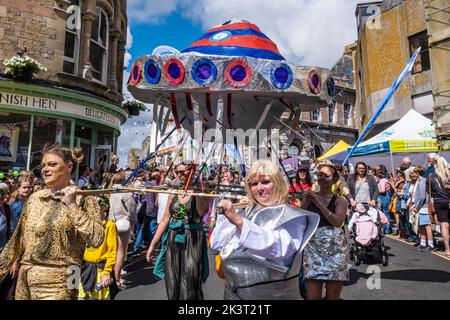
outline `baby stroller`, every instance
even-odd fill
[[[350,259],[354,261],[356,266],[360,265],[363,259],[368,258],[378,258],[384,267],[388,265],[388,254],[384,244],[384,226],[387,222],[387,218],[375,208],[371,207],[366,204],[358,204],[352,213],[352,217],[349,223],[349,227],[352,231],[349,236],[354,240],[350,245]]]

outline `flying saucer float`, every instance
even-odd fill
[[[194,137],[194,121],[201,121],[203,128],[220,130],[224,134],[225,129],[241,129],[245,131],[249,129],[270,129],[277,124],[274,118],[279,118],[285,111],[291,111],[291,120],[301,111],[307,111],[328,106],[335,93],[334,81],[327,68],[298,66],[286,61],[279,51],[276,44],[272,41],[254,24],[244,21],[228,21],[217,27],[211,29],[181,53],[148,55],[137,59],[133,65],[128,83],[128,89],[135,98],[145,103],[158,104],[168,108],[172,111],[177,129],[182,125]],[[181,125],[179,121],[186,117]]]

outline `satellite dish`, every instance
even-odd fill
[[[170,46],[164,45],[162,45],[157,47],[153,50],[152,55],[160,55],[175,54],[180,53],[180,51]]]

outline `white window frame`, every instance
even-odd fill
[[[109,17],[105,11],[100,7],[98,7],[97,5],[95,15],[100,14],[99,19],[98,31],[98,35],[100,35],[101,19],[101,14],[104,14],[105,18],[106,26],[106,47],[99,43],[97,38],[97,40],[92,39],[92,35],[89,42],[93,42],[105,50],[103,62],[102,70],[100,70],[101,76],[101,80],[99,80],[94,77],[92,77],[92,81],[97,82],[102,84],[106,84],[108,73],[108,61],[109,53],[108,55],[109,45],[109,28],[110,30],[109,21]],[[90,56],[90,51],[89,54]]]
[[[78,75],[79,63],[80,43],[81,32],[81,28],[77,28],[76,31],[71,30],[67,28],[67,22],[66,25],[65,32],[68,32],[74,35],[75,35],[74,56],[73,58],[63,55],[63,62],[66,61],[74,64],[74,73],[68,73],[76,76]],[[82,1],[84,0],[78,0],[78,5],[81,11],[82,5]],[[63,66],[63,72],[64,70],[64,64]],[[80,20],[81,18],[81,13],[80,15]]]

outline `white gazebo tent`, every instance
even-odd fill
[[[426,165],[426,154],[432,152],[437,152],[439,147],[435,138],[435,130],[432,121],[414,110],[411,110],[394,124],[382,132],[362,143],[353,151],[350,161],[353,165],[359,161],[363,161],[371,166],[384,165],[389,168],[394,172],[394,168],[400,165],[404,157],[410,157],[414,165]]]

